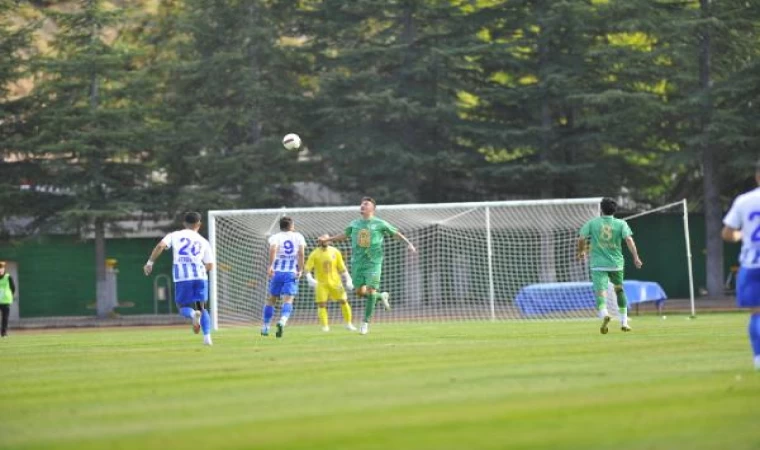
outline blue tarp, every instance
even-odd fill
[[[566,282],[564,283],[545,283],[529,285],[520,290],[516,298],[516,303],[523,315],[545,315],[553,312],[586,309],[597,309],[592,282]],[[623,283],[629,305],[651,301],[661,302],[668,298],[659,283],[643,281],[628,280]]]

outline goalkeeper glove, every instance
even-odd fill
[[[318,284],[316,280],[315,280],[310,272],[307,272],[306,277],[308,283],[310,287],[315,288],[316,288],[317,284]]]

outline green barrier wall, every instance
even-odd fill
[[[94,315],[95,291],[94,242],[66,236],[47,236],[39,238],[0,244],[0,259],[18,262],[18,282],[20,290],[20,317],[26,317]],[[146,277],[142,272],[143,265],[158,239],[112,239],[107,241],[107,257],[118,259],[118,296],[120,304],[131,303],[135,306],[118,308],[117,312],[121,314],[140,314],[153,313],[153,277]],[[154,274],[171,274],[171,256],[165,252],[155,266]],[[160,307],[166,312],[166,302],[160,302]]]
[[[52,316],[94,315],[95,289],[94,256],[94,242],[66,236],[49,236],[13,242],[0,243],[0,259],[18,262],[20,294],[20,313],[22,318]],[[660,282],[670,298],[686,298],[689,294],[682,220],[682,216],[677,214],[654,214],[629,221],[645,265],[642,270],[634,270],[629,259],[625,278]],[[116,310],[121,314],[153,314],[153,277],[144,277],[141,268],[158,239],[146,239],[112,239],[107,241],[107,257],[118,259],[118,296],[121,304],[133,304]],[[705,268],[704,221],[702,215],[694,214],[690,216],[690,224],[695,282],[697,290],[705,286]],[[154,275],[161,274],[171,275],[171,257],[165,252],[155,266]],[[539,262],[527,255],[514,265],[505,260],[500,263],[501,269],[521,270],[521,266],[535,265]],[[739,245],[725,245],[726,275],[735,263]],[[160,312],[167,312],[167,302],[159,302]],[[452,282],[444,276],[439,282]],[[496,258],[501,253],[496,249]]]

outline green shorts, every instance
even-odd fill
[[[594,292],[607,291],[610,281],[615,286],[623,286],[624,271],[604,271],[592,270],[591,275]]]
[[[379,264],[357,264],[352,267],[351,276],[353,281],[353,285],[357,288],[364,286],[375,290],[379,289],[381,276],[382,266]]]

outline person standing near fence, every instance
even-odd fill
[[[14,281],[11,275],[6,272],[6,264],[4,261],[0,261],[0,311],[1,315],[0,328],[0,337],[5,338],[7,337],[8,322],[10,313],[10,307],[13,302],[16,290]]]

